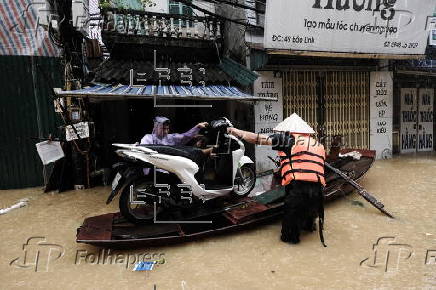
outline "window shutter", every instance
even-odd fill
[[[172,14],[176,14],[192,16],[193,15],[193,11],[192,8],[181,3],[174,1],[170,0],[169,3],[169,13]],[[186,21],[182,21],[182,27],[186,27]],[[180,21],[176,20],[174,22],[175,25],[178,25]],[[194,26],[193,25],[191,22],[190,27]],[[192,1],[193,0],[189,1],[192,2]]]
[[[181,14],[180,7],[180,3],[173,1],[169,1],[169,14]]]

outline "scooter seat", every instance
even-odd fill
[[[153,150],[159,153],[174,156],[179,156],[187,158],[198,164],[199,166],[203,166],[205,160],[205,156],[201,149],[195,148],[197,147],[185,146],[180,146],[160,145],[156,145],[152,144],[154,145],[139,145]]]

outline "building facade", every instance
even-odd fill
[[[257,113],[256,128],[259,132],[269,132],[280,120],[295,112],[314,127],[328,148],[334,136],[341,135],[344,147],[377,150],[377,158],[390,158],[392,154],[435,150],[433,139],[434,115],[434,81],[431,69],[415,66],[427,58],[427,62],[433,57],[429,51],[424,52],[427,45],[429,19],[428,11],[433,11],[436,3],[427,3],[431,9],[415,9],[412,2],[407,8],[420,21],[414,21],[412,27],[404,27],[403,39],[395,40],[395,30],[402,25],[398,20],[402,4],[384,6],[369,2],[365,10],[353,10],[354,6],[346,0],[341,12],[327,6],[331,3],[279,1],[239,1],[251,6],[253,10],[239,11],[238,17],[243,17],[253,26],[241,31],[235,28],[232,34],[243,35],[245,42],[237,47],[231,47],[233,54],[245,59],[247,66],[259,73],[258,84],[253,86],[254,95],[270,93],[279,97],[279,102],[260,102],[254,107]],[[274,152],[259,148],[256,155],[258,171],[268,170],[274,166],[264,156]],[[270,107],[275,107],[279,112],[267,112]],[[384,18],[391,18],[388,25]],[[364,25],[370,21],[376,24]],[[275,88],[267,87],[271,83]],[[404,102],[407,96],[408,106]]]

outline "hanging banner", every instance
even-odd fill
[[[69,125],[65,127],[66,135],[66,140],[69,141],[75,140],[82,139],[89,138],[89,127],[88,122],[80,122],[73,125]],[[74,126],[77,132],[77,134],[76,133],[72,126]],[[78,133],[79,137],[77,136]]]
[[[392,158],[392,135],[393,113],[393,73],[388,71],[380,71],[378,72],[371,72],[370,77],[370,146],[371,150],[376,150],[376,159],[388,158]]]
[[[44,141],[39,143],[35,144],[39,155],[44,166],[45,165],[54,162],[64,157],[65,155],[61,146],[60,142],[54,141]]]
[[[20,1],[0,1],[0,55],[27,55],[42,56],[57,57],[61,54],[61,50],[51,41],[47,27],[44,29],[43,24],[48,25],[49,19],[56,19],[57,15],[48,6],[48,1],[36,0],[22,0]]]
[[[434,114],[433,110],[434,98],[434,88],[425,88],[423,89],[419,89],[419,103],[418,126],[418,138],[417,143],[418,151],[433,151],[433,120]]]
[[[427,18],[436,5],[435,0],[338,0],[303,0],[299,1],[279,0],[267,1],[266,8],[264,42],[264,48],[273,49],[353,53],[416,55],[425,54],[428,36],[427,23]]]
[[[270,71],[264,71],[260,72],[256,72],[260,75],[254,83],[254,96],[271,97],[272,101],[257,101],[254,107],[255,113],[255,132],[258,133],[268,135],[273,133],[273,128],[279,123],[283,121],[282,81],[282,78],[278,76],[274,76],[274,73]],[[256,168],[257,172],[263,172],[272,169],[276,167],[272,161],[267,157],[270,156],[274,158],[277,156],[277,151],[273,151],[270,146],[256,146],[255,150],[256,158]]]
[[[411,153],[416,152],[417,146],[417,106],[418,102],[417,97],[417,88],[401,88],[401,125],[400,148],[400,153]]]

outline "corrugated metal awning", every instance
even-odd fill
[[[219,85],[204,86],[184,86],[176,85],[162,86],[152,85],[136,86],[120,85],[116,86],[104,84],[100,84],[77,90],[67,91],[63,91],[57,87],[55,90],[56,95],[67,97],[82,97],[106,99],[133,98],[151,98],[155,97],[163,99],[208,100],[266,100],[275,101],[278,99],[262,97],[257,97],[241,92],[238,88]]]

